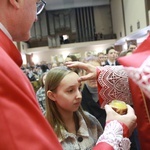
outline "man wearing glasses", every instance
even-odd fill
[[[32,25],[37,19],[37,15],[39,15],[44,8],[46,4],[45,0],[38,1],[40,0],[0,0],[0,130],[1,134],[0,139],[0,149],[3,150],[49,150],[62,149],[53,131],[49,126],[45,119],[42,115],[38,105],[36,101],[34,92],[32,87],[30,83],[26,77],[21,70],[20,67],[22,65],[22,61],[20,53],[17,49],[13,43],[13,41],[25,41],[29,39],[30,35],[30,29]]]
[[[19,51],[13,43],[13,41],[27,41],[30,36],[30,29],[32,25],[37,19],[37,15],[39,15],[44,8],[46,4],[45,0],[38,1],[40,0],[0,0],[0,130],[1,134],[0,139],[0,149],[3,150],[61,150],[62,148],[56,136],[44,117],[38,105],[34,91],[29,81],[23,72],[21,71],[20,66],[22,65],[22,61],[21,56]]]

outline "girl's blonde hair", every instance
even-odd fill
[[[67,129],[61,117],[61,115],[58,110],[54,101],[49,99],[47,95],[47,91],[49,91],[56,92],[57,88],[59,85],[62,79],[68,74],[74,72],[64,67],[54,67],[56,68],[52,68],[47,74],[45,84],[46,103],[46,118],[54,130],[57,136],[63,138],[61,131],[62,127],[63,128],[67,130]],[[89,119],[85,116],[83,111],[81,107],[81,105],[78,110],[81,114],[85,120],[88,125],[89,123]],[[75,114],[77,113],[75,112],[74,112]]]

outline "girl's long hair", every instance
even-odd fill
[[[61,131],[62,127],[63,128],[67,130],[67,129],[61,117],[61,114],[60,114],[54,101],[49,99],[47,95],[47,91],[49,91],[56,92],[57,88],[59,85],[61,81],[65,76],[73,71],[70,70],[65,67],[54,67],[56,68],[52,68],[48,73],[46,77],[45,86],[46,102],[46,118],[54,130],[57,136],[63,138]],[[85,116],[83,111],[81,107],[81,105],[78,110],[81,114],[85,120],[88,125],[89,123],[89,119]],[[74,113],[76,113],[75,111]]]

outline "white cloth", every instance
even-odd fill
[[[115,121],[110,121],[110,122],[106,124],[106,126],[104,130],[104,132],[100,137],[97,142],[97,144],[101,142],[105,142],[111,145],[114,149],[115,150],[128,150],[130,149],[130,145],[131,143],[129,139],[127,138],[123,138],[123,128],[122,126],[118,121],[114,120]]]

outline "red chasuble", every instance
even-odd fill
[[[62,148],[55,134],[42,114],[39,108],[35,95],[34,91],[29,81],[25,75],[19,67],[21,66],[22,62],[21,56],[19,52],[16,48],[12,41],[0,30],[0,134],[1,132],[0,141],[0,149],[3,150],[56,150],[61,150]]]
[[[106,66],[97,68],[98,77],[98,84],[99,100],[102,108],[106,103],[108,103],[114,99],[118,99],[124,101],[129,104],[133,104],[135,112],[137,116],[137,127],[138,131],[141,150],[148,150],[150,147],[150,34],[145,41],[140,45],[138,47],[134,52],[133,54],[129,56],[121,57],[118,59],[119,63],[123,65],[124,67],[119,66],[119,67]]]
[[[148,36],[146,40],[140,45],[139,46],[133,54],[129,56],[121,57],[118,59],[119,63],[125,66],[126,66],[125,69],[127,73],[130,78],[130,88],[131,90],[133,103],[136,115],[137,115],[137,125],[139,137],[141,148],[141,150],[148,150],[150,147],[150,36]]]

